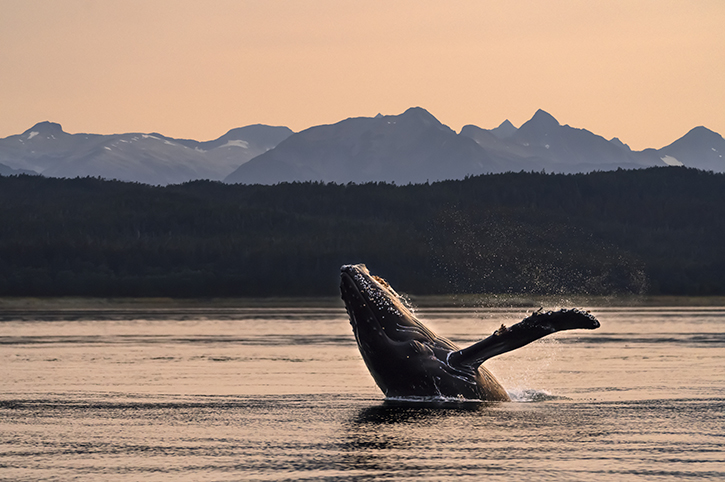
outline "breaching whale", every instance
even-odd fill
[[[340,289],[362,357],[376,383],[387,398],[432,398],[495,401],[510,401],[507,391],[482,364],[487,359],[518,348],[554,332],[573,329],[595,329],[601,325],[591,314],[575,309],[544,312],[540,310],[516,324],[507,328],[503,326],[489,337],[464,349],[436,334],[419,321],[405,305],[400,297],[386,281],[370,274],[364,264],[342,266]]]

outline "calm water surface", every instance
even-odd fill
[[[592,308],[602,325],[599,330],[561,333],[485,363],[516,400],[509,403],[410,403],[383,401],[359,354],[342,305],[330,308],[282,308],[28,312],[0,312],[0,480],[442,480],[452,478],[475,480],[725,480],[725,308]],[[517,309],[425,309],[418,314],[432,329],[462,345],[479,341],[501,325],[519,321],[526,313]]]

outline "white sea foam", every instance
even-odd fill
[[[544,390],[528,389],[511,389],[506,391],[513,402],[537,402],[553,400],[568,400],[569,398],[552,394]]]
[[[389,402],[412,403],[431,404],[450,404],[473,403],[481,403],[485,401],[478,399],[467,399],[463,397],[427,396],[410,396],[406,397],[386,397],[384,401]]]

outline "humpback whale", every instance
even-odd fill
[[[340,289],[361,355],[377,385],[387,398],[432,398],[495,401],[511,401],[504,388],[482,364],[487,359],[518,348],[554,332],[573,329],[594,329],[601,326],[594,316],[576,309],[564,309],[557,311],[538,311],[518,323],[507,328],[503,325],[490,336],[472,345],[462,349],[450,341],[436,334],[417,319],[390,285],[382,278],[371,275],[364,264],[342,266]]]

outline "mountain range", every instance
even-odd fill
[[[384,181],[402,184],[463,178],[472,175],[520,170],[572,173],[678,165],[725,173],[725,141],[721,135],[704,127],[696,127],[671,144],[660,149],[632,150],[617,138],[608,140],[587,130],[560,124],[553,116],[542,110],[537,111],[531,119],[517,128],[507,120],[492,130],[467,124],[458,134],[421,107],[413,107],[398,115],[350,118],[331,125],[320,125],[295,133],[286,127],[252,125],[231,130],[216,140],[203,142],[167,137],[157,133],[140,133],[105,135],[65,133],[57,123],[41,122],[21,134],[0,139],[0,175],[32,173],[53,177],[97,177],[161,185],[181,183],[197,179],[222,180],[227,183],[272,184],[288,181],[357,182]]]
[[[66,133],[58,123],[40,122],[21,134],[0,139],[0,174],[35,173],[50,177],[97,177],[157,185],[176,184],[198,179],[222,180],[240,165],[272,148],[293,133],[289,128],[260,125],[252,125],[231,130],[216,140],[201,142],[193,140],[170,138],[157,133],[134,133],[107,135]]]

